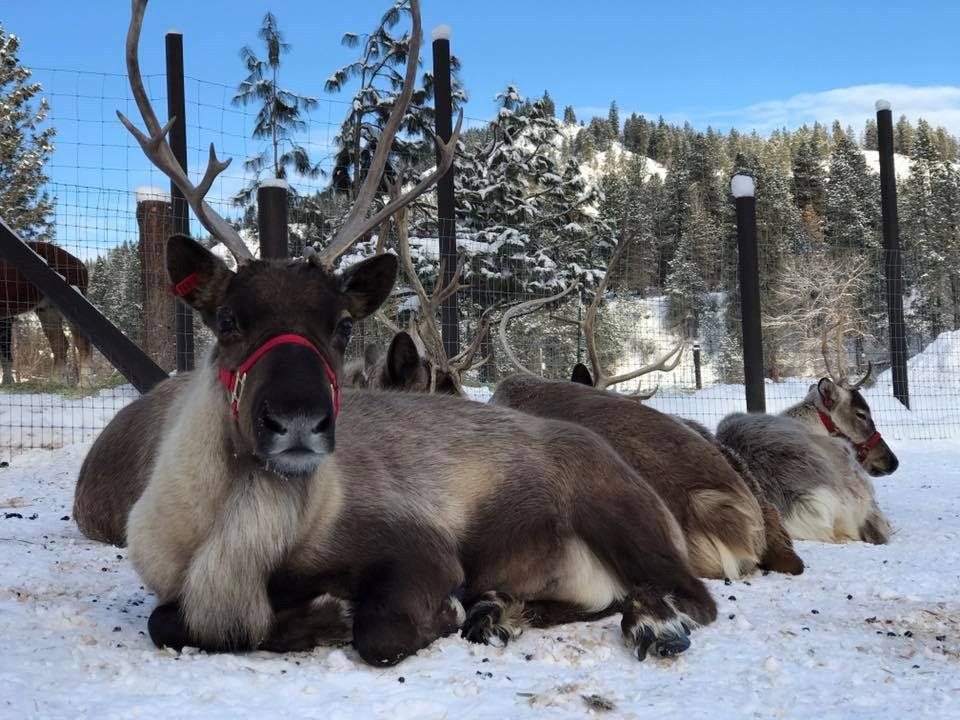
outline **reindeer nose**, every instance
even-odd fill
[[[315,449],[320,437],[326,433],[330,427],[331,418],[329,414],[322,411],[286,413],[275,410],[265,401],[261,406],[259,416],[259,426],[264,439],[270,439],[288,449],[292,448]]]

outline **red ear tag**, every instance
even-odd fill
[[[201,279],[201,274],[198,272],[193,272],[188,275],[182,280],[171,287],[171,291],[175,296],[183,298],[195,289],[198,285]]]

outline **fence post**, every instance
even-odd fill
[[[880,178],[884,248],[891,365],[894,396],[909,409],[909,395],[907,365],[908,356],[903,308],[903,268],[899,237],[899,229],[896,196],[896,179],[894,163],[893,126],[890,103],[884,100],[877,100],[876,107],[880,172]]]
[[[136,190],[136,216],[139,232],[139,249],[142,289],[143,310],[142,319],[142,348],[163,369],[168,372],[176,366],[176,340],[174,331],[175,301],[168,288],[165,254],[166,243],[171,234],[172,210],[169,195],[161,188],[143,187]]]
[[[288,257],[288,184],[283,179],[269,179],[260,183],[257,193],[259,241],[260,245],[260,257],[264,259],[283,259]]]
[[[435,127],[438,138],[444,142],[448,142],[452,134],[452,110],[450,48],[451,28],[447,25],[439,25],[431,33],[432,42],[435,107]],[[440,266],[444,269],[442,282],[445,287],[452,282],[457,263],[455,228],[454,175],[455,164],[448,171],[437,183],[437,193]],[[458,298],[455,292],[441,304],[441,323],[443,344],[447,357],[453,357],[459,353],[459,329]],[[437,159],[439,164],[440,153],[438,148]]]
[[[177,31],[170,31],[165,36],[166,69],[168,117],[176,119],[167,137],[174,156],[182,168],[187,174],[187,159],[183,52],[183,35]],[[176,367],[178,372],[193,370],[195,360],[192,309],[184,303],[175,303],[176,351]],[[190,236],[189,207],[181,190],[171,181],[171,194],[173,214],[173,232]]]
[[[695,342],[693,345],[693,354],[695,377],[695,385],[698,390],[702,388],[701,357],[701,346],[699,342]]]
[[[766,412],[765,399],[759,283],[759,274],[756,235],[756,220],[755,185],[752,177],[745,175],[735,175],[731,181],[731,191],[735,198],[736,205],[742,333],[743,341],[746,402],[748,412]]]

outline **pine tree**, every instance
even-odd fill
[[[829,172],[830,176],[829,191],[826,195],[825,224],[825,236],[828,244],[834,248],[866,249],[879,247],[878,232],[880,219],[879,206],[879,178],[868,171],[865,159],[853,140],[835,123],[834,129],[835,145],[831,155]]]
[[[570,104],[564,107],[563,119],[563,123],[568,125],[572,125],[577,123],[577,119],[573,108]]]
[[[301,113],[317,104],[316,98],[302,95],[280,87],[279,78],[281,56],[290,52],[290,45],[284,41],[275,16],[267,12],[257,36],[264,42],[267,57],[262,60],[250,46],[244,46],[239,52],[248,75],[233,98],[233,104],[245,106],[257,102],[260,106],[252,134],[255,139],[265,139],[270,141],[268,148],[244,161],[244,167],[258,177],[265,170],[269,170],[275,178],[288,178],[288,167],[303,177],[317,178],[321,171],[319,164],[312,163],[306,149],[294,140],[294,133],[305,128],[306,124],[301,118]],[[237,205],[249,204],[256,190],[257,179],[232,198]]]
[[[620,124],[618,108],[615,100],[611,101],[611,102],[608,114],[608,121],[612,130],[614,139],[620,137]]]
[[[905,115],[901,115],[896,124],[894,131],[894,149],[895,153],[907,155],[912,155],[913,151],[914,131],[911,124]]]
[[[49,179],[42,168],[54,149],[52,142],[55,132],[53,128],[40,129],[48,111],[47,101],[43,97],[35,106],[32,101],[42,90],[40,83],[29,83],[31,71],[20,64],[18,56],[20,41],[18,36],[6,33],[0,23],[0,217],[25,240],[51,240],[55,230],[50,216],[53,212],[54,202],[42,187]]]
[[[863,140],[863,148],[867,150],[878,151],[878,128],[875,120],[871,118],[866,121]]]
[[[396,0],[381,18],[376,28],[369,34],[345,33],[342,40],[345,46],[363,50],[358,59],[336,70],[324,84],[327,92],[342,92],[354,79],[359,85],[350,104],[350,109],[334,139],[337,148],[332,179],[335,189],[354,196],[365,178],[367,169],[375,152],[381,129],[386,122],[402,89],[409,45],[409,33],[396,38],[390,31],[404,18],[410,15],[410,0]],[[432,72],[424,72],[418,80],[405,114],[401,130],[394,139],[391,162],[384,173],[389,179],[402,169],[411,174],[435,161],[433,92],[434,88]],[[467,99],[459,79],[460,61],[456,56],[451,56],[452,105],[455,111]]]
[[[545,90],[541,99],[544,111],[548,116],[553,117],[556,115],[556,108],[555,104],[547,90]]]

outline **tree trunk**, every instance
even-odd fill
[[[143,350],[163,369],[168,372],[176,367],[176,342],[174,329],[175,317],[175,301],[168,287],[165,259],[166,242],[172,233],[172,206],[168,201],[150,199],[138,202],[136,213],[139,230],[139,254],[143,294]]]

